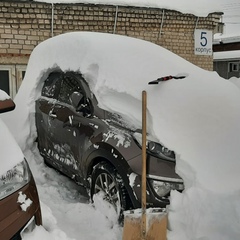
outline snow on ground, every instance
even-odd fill
[[[103,202],[101,199],[97,199],[95,205],[89,202],[85,195],[81,193],[82,189],[72,181],[66,177],[58,173],[44,164],[35,144],[33,144],[32,148],[24,151],[36,181],[39,195],[41,202],[41,206],[43,218],[43,227],[37,227],[33,233],[25,234],[23,240],[86,240],[97,240],[101,235],[101,239],[108,240],[120,240],[122,236],[122,229],[118,224],[116,215],[114,211],[108,204]]]
[[[228,80],[233,83],[239,88],[240,88],[240,79],[236,77],[232,77]]]
[[[34,123],[34,101],[39,96],[43,80],[51,69],[81,71],[97,98],[102,108],[124,114],[134,124],[141,124],[141,91],[145,89],[148,94],[148,132],[169,148],[174,150],[177,154],[176,170],[183,179],[186,187],[183,193],[171,192],[171,204],[169,208],[169,225],[168,240],[238,240],[240,236],[239,222],[240,218],[240,188],[239,184],[240,154],[240,91],[235,85],[228,81],[219,77],[216,73],[203,70],[172,53],[154,44],[118,35],[82,32],[84,33],[69,33],[47,40],[36,47],[31,55],[23,83],[15,99],[17,107],[15,111],[6,115],[5,120],[30,161],[38,186],[43,209],[44,228],[40,227],[24,238],[29,239],[39,239],[44,237],[51,239],[99,239],[121,239],[121,227],[117,226],[115,216],[110,209],[106,211],[98,200],[100,206],[96,209],[79,195],[74,185],[50,169],[45,167],[34,144],[36,133]],[[162,76],[180,74],[187,73],[186,79],[163,82],[157,85],[147,85],[148,82]],[[134,107],[130,109],[129,98],[134,102]],[[129,103],[123,108],[123,103]]]

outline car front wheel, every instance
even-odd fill
[[[103,196],[103,200],[105,200],[111,204],[114,208],[117,213],[120,223],[123,219],[123,211],[127,209],[127,196],[126,189],[125,189],[123,181],[120,175],[119,175],[114,167],[105,162],[99,162],[94,168],[92,175],[91,193],[91,197],[93,200],[94,195],[99,195]]]

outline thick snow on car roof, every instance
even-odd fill
[[[19,163],[19,162],[23,160],[24,158],[23,154],[20,148],[2,120],[0,118],[0,176],[4,174],[9,170]],[[4,91],[0,90],[0,101],[2,101],[11,98]]]

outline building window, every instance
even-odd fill
[[[0,86],[1,90],[5,91],[5,92],[9,94],[7,95],[10,95],[10,91],[9,80],[9,72],[6,70],[0,70]]]
[[[15,77],[15,71],[14,66],[7,65],[3,65],[1,66],[0,67],[0,89],[6,92],[9,96],[14,97],[16,93],[16,85],[14,80],[13,79],[14,75]]]
[[[25,74],[26,69],[26,65],[0,65],[0,89],[4,91],[12,98],[14,98],[20,86],[22,81]]]
[[[228,65],[228,72],[238,72],[239,70],[239,62],[230,62]]]

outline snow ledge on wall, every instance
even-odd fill
[[[212,2],[207,0],[200,0],[196,1],[188,0],[181,1],[169,0],[160,0],[162,1],[156,0],[33,0],[36,2],[43,2],[56,4],[57,3],[65,3],[71,4],[75,3],[92,4],[101,4],[106,5],[123,6],[142,7],[153,8],[166,9],[178,11],[184,14],[192,14],[199,17],[206,17],[211,13],[218,13],[222,14],[223,10],[221,6],[221,0],[219,1],[217,5],[216,2]]]

